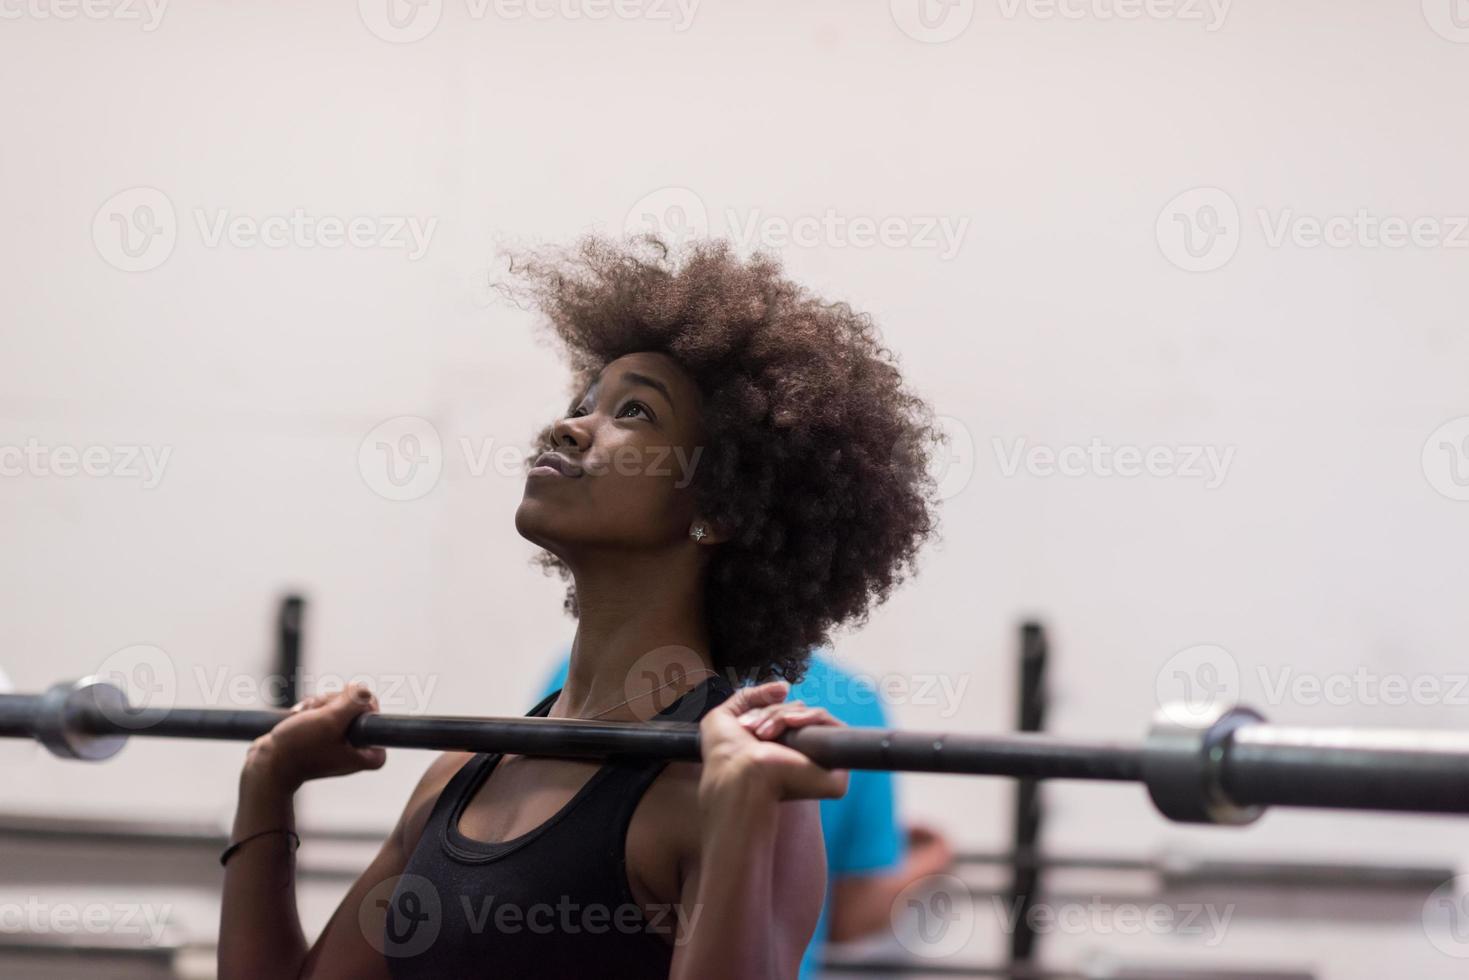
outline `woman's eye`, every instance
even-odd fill
[[[644,404],[640,402],[634,401],[626,404],[619,411],[618,415],[621,417],[623,413],[633,409],[640,411],[643,415],[651,420],[652,416],[651,410]],[[569,413],[568,418],[576,418],[586,413],[584,408],[578,408]]]
[[[651,417],[651,413],[643,403],[634,401],[624,406],[623,411],[626,411],[630,409],[639,409],[645,417]]]

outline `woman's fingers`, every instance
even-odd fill
[[[743,715],[747,712],[784,701],[789,691],[789,683],[779,680],[750,687],[741,688],[720,706],[724,710],[737,716]]]
[[[377,769],[382,767],[386,760],[386,750],[381,747],[372,746],[357,748],[356,750],[364,765],[369,769]]]
[[[740,715],[738,719],[743,726],[752,731],[769,718],[783,711],[789,710],[796,706],[803,706],[803,702],[780,702],[751,709]]]
[[[330,707],[338,717],[349,721],[358,715],[377,710],[377,699],[366,686],[354,683],[332,696]]]
[[[798,701],[773,706],[741,717],[741,723],[758,738],[767,740],[777,738],[785,731],[814,725],[841,725],[825,708],[808,706]]]
[[[781,799],[837,798],[846,793],[849,774],[843,770],[827,770],[790,746],[769,743],[788,730],[820,725],[841,726],[841,722],[823,708],[809,706],[800,701],[786,701],[790,686],[783,680],[739,690],[700,722],[701,744],[705,766],[701,786],[717,787],[730,778],[755,778],[776,789]],[[736,759],[742,759],[747,766],[734,765]]]
[[[312,694],[307,696],[295,704],[289,711],[295,713],[319,707],[325,702],[324,696]]]
[[[272,731],[271,738],[285,750],[300,781],[381,768],[386,763],[386,751],[383,747],[353,745],[346,738],[352,724],[359,716],[379,710],[379,701],[366,685],[350,684],[345,688],[325,694],[308,695],[290,709],[289,717]]]

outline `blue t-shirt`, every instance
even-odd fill
[[[897,823],[892,772],[852,770],[847,793],[839,799],[822,799],[819,804],[828,870],[827,894],[814,935],[801,962],[801,978],[817,977],[828,930],[828,913],[833,879],[845,875],[877,874],[895,868],[902,855],[902,833]],[[788,698],[824,708],[845,724],[855,727],[889,727],[878,692],[870,683],[847,672],[827,657],[824,647],[814,651],[806,677],[793,687]],[[544,697],[564,686],[569,666],[569,651],[564,651],[560,663],[539,696]]]

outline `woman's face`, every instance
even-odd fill
[[[690,376],[667,354],[640,351],[611,361],[549,431],[561,459],[531,469],[516,516],[517,532],[572,564],[578,555],[602,551],[651,551],[693,541],[688,535],[695,516],[691,483],[704,454],[699,391]]]

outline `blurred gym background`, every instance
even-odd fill
[[[895,725],[1000,732],[1019,723],[1021,624],[1044,625],[1048,731],[1135,739],[1164,700],[1236,699],[1287,725],[1458,728],[1468,721],[1469,345],[1464,318],[1469,133],[1457,103],[1469,80],[1469,10],[1458,0],[1397,4],[1204,0],[580,1],[325,4],[19,0],[0,3],[0,258],[7,272],[0,335],[0,671],[19,692],[105,670],[176,704],[267,705],[280,657],[297,641],[308,689],[367,678],[389,712],[521,714],[575,629],[512,523],[530,434],[564,407],[567,375],[531,318],[493,292],[504,246],[565,242],[586,231],[719,235],[780,253],[794,279],[873,314],[910,380],[943,417],[952,452],[933,464],[945,494],[941,544],[864,629],[834,637],[837,661],[880,685]],[[1037,937],[1036,963],[1081,975],[1315,976],[1326,980],[1461,977],[1469,946],[1462,880],[1469,826],[1447,818],[1276,812],[1240,831],[1169,825],[1136,786],[1045,785],[1044,850],[1087,859],[1046,872],[1047,895],[1076,914]],[[223,838],[244,746],[138,740],[105,766],[59,763],[25,742],[0,743],[0,974],[21,977],[210,976]],[[965,854],[1001,857],[958,870],[973,904],[939,947],[899,928],[834,955],[872,972],[965,970],[1007,961],[1014,931],[984,889],[1011,881],[1017,784],[1007,780],[901,777],[902,813],[945,830]],[[397,814],[428,756],[398,750],[382,771],[308,785],[299,797],[304,925],[318,930]],[[293,633],[289,595],[306,599]]]

